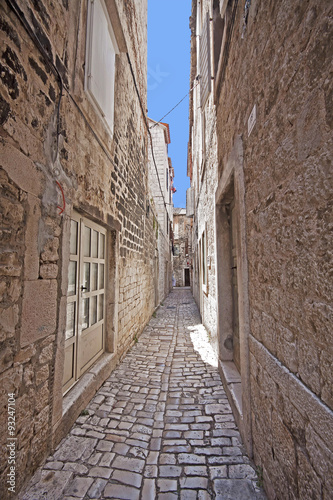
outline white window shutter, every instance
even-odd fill
[[[209,23],[210,23],[208,14],[207,12],[203,26],[200,38],[200,74],[201,78],[200,83],[200,94],[201,106],[203,107],[206,101],[211,90],[211,78],[210,55],[210,36]]]
[[[113,131],[114,97],[115,63],[115,56],[117,49],[112,40],[111,27],[106,13],[100,0],[92,0],[91,5],[90,44],[90,52],[89,57],[87,87],[110,129]]]

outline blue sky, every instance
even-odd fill
[[[148,0],[148,116],[154,120],[158,121],[186,95],[189,91],[190,57],[190,39],[189,18],[191,14],[191,0]],[[175,172],[174,185],[178,191],[173,195],[174,207],[186,207],[186,190],[190,185],[189,179],[186,174],[187,168],[187,146],[189,134],[188,116],[189,112],[189,101],[187,96],[175,110],[162,121],[170,125],[171,144],[169,146],[169,153]]]

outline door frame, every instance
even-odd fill
[[[71,262],[76,262],[75,291],[75,295],[67,295],[67,317],[68,311],[68,304],[74,303],[74,314],[75,318],[74,327],[74,335],[65,340],[64,351],[64,379],[66,372],[66,363],[70,362],[68,356],[72,358],[72,366],[71,377],[64,382],[63,389],[63,395],[72,388],[80,378],[99,357],[105,352],[106,340],[106,314],[108,271],[108,236],[106,228],[75,211],[72,212],[71,221],[77,222],[76,254],[70,253],[69,262],[69,267]],[[93,231],[97,231],[98,237],[98,253],[96,257],[88,256],[84,256],[84,227],[90,228],[90,239]],[[84,330],[82,329],[83,307],[83,301],[89,298],[89,318],[92,310],[90,299],[96,296],[96,322]],[[92,357],[83,364],[83,344],[91,336],[90,343],[92,343],[93,333],[98,332],[101,337],[100,348]],[[89,291],[85,293],[83,289],[84,281],[84,265],[89,263]],[[92,273],[93,265],[97,267],[97,278],[98,284],[96,289],[90,290],[90,285],[92,282]],[[104,299],[102,309],[102,318],[98,319],[97,315],[100,316],[100,310],[99,297],[103,295]],[[100,271],[101,265],[104,265],[103,282],[103,288],[99,287],[101,278]],[[104,257],[100,255],[101,234],[104,238],[104,249],[103,253]],[[89,244],[91,250],[91,239]],[[68,316],[67,318],[67,329],[68,327]],[[68,368],[67,373],[71,372]]]

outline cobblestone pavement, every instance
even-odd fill
[[[32,479],[28,488],[19,498],[25,500],[65,500],[90,499],[160,500],[224,499],[241,500],[265,498],[256,485],[256,474],[242,447],[239,434],[218,373],[216,360],[190,291],[186,289],[174,289],[153,317],[136,344],[91,401],[87,408],[89,415],[80,416],[71,431]]]

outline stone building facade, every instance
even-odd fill
[[[196,198],[196,212],[193,236],[200,255],[193,269],[196,297],[206,293],[210,283],[200,279],[214,261],[216,314],[212,321],[217,333],[221,375],[248,451],[262,470],[265,489],[270,499],[330,498],[332,490],[333,445],[332,340],[332,288],[329,281],[329,268],[332,264],[332,137],[332,49],[333,13],[331,1],[263,2],[244,0],[193,0],[191,22],[192,31],[191,88],[201,77],[190,102],[190,132],[189,169]],[[203,112],[196,100],[197,87],[216,108],[217,154],[213,172],[208,180],[200,170],[202,163],[196,159],[209,141],[209,126],[200,121]],[[211,222],[206,226],[206,214],[198,210],[203,192],[210,202]],[[201,233],[208,226],[215,234],[202,253]],[[205,139],[200,146],[200,132]],[[201,309],[206,304],[200,299]]]
[[[6,498],[9,467],[7,450],[8,394],[15,394],[15,486],[17,491],[69,428],[82,409],[141,332],[156,306],[156,271],[155,260],[158,244],[154,219],[148,209],[151,197],[148,187],[148,128],[144,111],[146,107],[147,0],[123,1],[119,0],[59,1],[7,0],[0,5],[1,51],[0,130],[0,198],[1,210],[0,291],[0,337],[1,443],[1,498]]]
[[[168,145],[171,142],[169,125],[164,123],[158,123],[153,120],[148,119],[151,140],[149,146],[149,169],[148,173],[149,183],[149,187],[152,198],[154,225],[158,241],[158,261],[156,261],[157,286],[156,305],[162,301],[170,292],[172,285],[172,241],[173,235],[172,231],[173,211],[173,187],[174,171],[171,160],[168,156]]]
[[[174,252],[173,255],[173,274],[175,281],[175,286],[178,287],[191,286],[192,280],[192,224],[193,222],[192,217],[186,217],[186,208],[174,208],[173,213]]]
[[[217,303],[215,248],[216,237],[214,220],[215,208],[215,202],[211,195],[215,188],[217,181],[218,164],[217,156],[216,112],[211,78],[207,76],[212,64],[208,49],[213,43],[213,34],[207,14],[211,4],[211,0],[203,0],[197,4],[193,4],[190,25],[192,35],[191,40],[191,86],[193,90],[190,94],[190,136],[189,136],[187,173],[191,180],[191,197],[193,197],[193,223],[193,281],[192,285],[193,295],[200,310],[202,321],[210,335],[214,347],[217,352],[217,332],[216,325]]]

